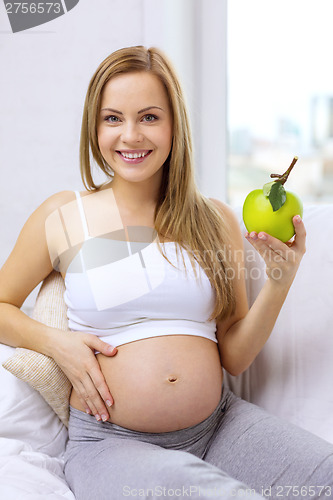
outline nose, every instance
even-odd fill
[[[143,138],[143,134],[142,133],[139,129],[139,125],[135,123],[129,122],[125,123],[124,123],[121,135],[121,140],[125,143],[135,143],[142,142]]]

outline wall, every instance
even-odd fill
[[[1,118],[0,125],[0,176],[0,267],[8,256],[27,217],[46,198],[55,192],[65,189],[82,189],[78,160],[79,139],[82,109],[86,90],[91,76],[102,59],[114,50],[123,46],[142,44],[148,46],[155,45],[164,49],[174,62],[184,86],[188,102],[194,132],[198,183],[203,192],[212,197],[225,198],[225,42],[226,0],[90,0],[80,0],[76,7],[64,15],[48,23],[13,35],[2,2],[0,6],[0,60],[1,64],[0,103]],[[37,290],[25,302],[25,310],[30,310]]]

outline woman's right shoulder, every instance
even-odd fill
[[[57,217],[60,210],[74,202],[76,198],[75,191],[62,191],[54,194],[45,199],[29,216],[22,229],[21,234],[25,234],[29,237],[32,237],[38,233],[44,234],[47,225],[52,226],[52,220]]]
[[[35,211],[35,214],[40,216],[46,218],[51,214],[66,205],[76,200],[76,196],[75,191],[65,190],[67,191],[61,191],[54,194],[50,196],[41,203]]]

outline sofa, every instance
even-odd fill
[[[333,254],[330,246],[333,242],[333,205],[305,206],[303,217],[307,231],[307,251],[269,340],[248,370],[240,376],[234,377],[225,372],[225,383],[238,395],[266,409],[272,413],[304,428],[333,443],[333,313]],[[59,405],[59,400],[66,401],[70,388],[66,378],[50,358],[24,349],[15,349],[0,343],[0,497],[9,500],[42,499],[49,498],[75,500],[63,476],[63,455],[67,438],[67,404]],[[63,300],[64,285],[59,274],[54,271],[41,286],[33,313],[35,319],[57,327],[66,335],[71,333],[67,330],[66,311]],[[266,278],[264,263],[244,237],[246,282],[249,305],[253,303]],[[241,209],[236,209],[243,232],[246,232],[241,220]]]

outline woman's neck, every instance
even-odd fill
[[[112,188],[117,204],[119,208],[129,213],[146,212],[154,212],[158,199],[160,186],[152,186],[152,183],[131,183],[122,181],[118,181],[115,177],[108,186],[108,187]]]

